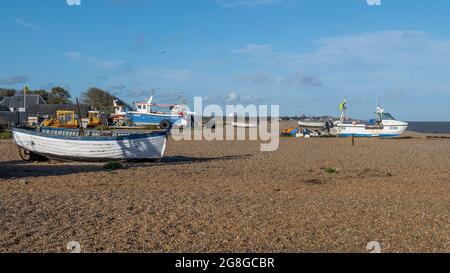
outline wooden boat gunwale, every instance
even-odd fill
[[[41,131],[33,130],[29,129],[13,128],[12,131],[14,132],[18,132],[37,136],[42,137],[60,139],[82,141],[111,141],[128,140],[143,139],[153,137],[167,136],[167,132],[160,131],[148,133],[124,133],[114,136],[91,136],[87,135],[83,136],[77,136],[61,134],[45,133]],[[49,130],[55,132],[78,132],[78,129],[54,128],[44,127],[39,130]],[[89,135],[89,130],[85,132]]]

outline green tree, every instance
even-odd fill
[[[16,90],[12,89],[6,89],[0,88],[0,101],[4,99],[2,98],[14,96],[16,94]]]
[[[41,96],[48,104],[49,98],[49,93],[45,90],[39,89],[41,90],[34,90],[27,92],[27,95],[37,95]],[[23,91],[21,91],[21,94],[23,94]]]
[[[118,98],[113,95],[109,93],[108,92],[98,88],[93,87],[82,93],[82,99],[83,103],[90,105],[93,108],[99,111],[102,111],[108,113],[112,113],[114,112],[113,101]]]
[[[58,105],[67,104],[71,104],[71,97],[70,92],[61,87],[54,87],[48,95],[48,101],[46,101],[50,104],[60,104]]]

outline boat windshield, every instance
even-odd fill
[[[383,121],[384,120],[395,120],[395,119],[391,114],[387,113],[382,113],[381,117]]]

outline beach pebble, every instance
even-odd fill
[[[31,182],[28,181],[24,179],[20,179],[19,182],[19,183],[23,185],[27,185],[31,183]]]

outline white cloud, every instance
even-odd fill
[[[292,75],[286,76],[273,76],[267,73],[256,73],[242,74],[235,77],[235,81],[241,83],[249,83],[262,85],[273,84],[273,83],[282,84],[292,85],[293,84],[299,86],[314,87],[318,87],[322,85],[321,78],[317,75],[312,75],[307,73],[301,70],[296,73]]]
[[[376,90],[391,90],[395,88],[410,89],[437,90],[441,92],[450,86],[445,75],[450,73],[450,39],[437,39],[426,33],[415,31],[382,31],[369,33],[321,39],[313,43],[316,48],[309,52],[281,50],[270,48],[263,50],[255,50],[260,54],[246,54],[253,59],[258,60],[258,69],[263,69],[267,71],[274,71],[273,68],[277,68],[276,73],[288,73],[299,70],[313,72],[312,75],[299,73],[297,79],[301,82],[315,86],[332,87],[335,93],[344,92],[372,92]]]
[[[41,26],[30,23],[21,18],[18,18],[15,20],[16,24],[20,26],[34,31],[38,31],[42,30],[42,28]]]
[[[67,52],[63,54],[63,55],[73,62],[76,63],[93,65],[102,68],[114,68],[124,64],[124,60],[100,60],[94,57],[86,56],[79,52]]]
[[[240,99],[237,93],[233,91],[227,94],[223,97],[225,101],[225,102],[230,103],[236,102]]]
[[[271,50],[272,46],[271,45],[263,44],[250,44],[242,48],[232,50],[232,53],[240,54],[253,55],[262,54],[267,52]]]
[[[0,84],[8,85],[23,84],[29,81],[29,77],[23,76],[11,76],[13,77],[5,78],[0,80]]]
[[[322,84],[320,77],[317,75],[312,75],[308,74],[303,71],[299,71],[292,76],[287,78],[282,81],[289,84],[298,84],[303,86],[312,87],[320,87]]]
[[[147,68],[143,69],[136,69],[125,77],[131,77],[150,80],[150,82],[155,81],[160,82],[160,81],[164,82],[173,83],[188,81],[192,79],[192,72],[186,69],[158,69]]]
[[[330,80],[358,88],[365,86],[366,91],[371,86],[377,88],[388,88],[393,85],[416,88],[422,84],[423,88],[430,89],[445,81],[444,71],[450,72],[450,40],[441,40],[435,39],[422,32],[400,31],[386,31],[366,34],[318,40],[318,49],[309,53],[280,55],[280,62],[286,61],[294,65],[300,64],[326,75]]]
[[[239,76],[234,77],[236,83],[244,85],[246,91],[261,94],[269,94],[273,91],[280,95],[284,107],[302,107],[304,112],[320,114],[327,113],[333,114],[339,108],[333,108],[344,96],[352,100],[352,112],[354,116],[364,117],[372,113],[367,107],[380,96],[388,109],[397,109],[393,112],[405,119],[420,119],[412,108],[422,108],[432,118],[430,113],[443,113],[449,110],[437,109],[442,103],[438,98],[449,96],[450,88],[448,77],[450,70],[450,38],[438,38],[432,34],[418,31],[391,30],[325,38],[317,40],[308,45],[309,50],[304,50],[300,44],[296,49],[293,45],[272,47],[258,54],[248,54],[238,60]],[[256,73],[251,71],[264,71],[264,73]],[[305,102],[299,106],[294,103]],[[439,118],[439,114],[434,114]]]
[[[249,74],[244,74],[236,76],[235,79],[238,82],[244,82],[242,83],[248,82],[258,84],[264,84],[271,83],[275,82],[276,79],[274,77],[267,73],[251,73]]]
[[[142,99],[151,95],[153,87],[155,84],[157,100],[159,102],[170,102],[179,101],[179,93],[190,89],[193,90],[193,86],[198,86],[199,78],[194,79],[195,75],[191,71],[184,69],[159,69],[148,67],[144,68],[128,67],[124,66],[117,70],[115,73],[108,77],[103,77],[105,87],[108,88],[114,89],[117,95],[127,101],[131,99]]]
[[[222,94],[215,96],[205,96],[203,97],[205,102],[208,103],[213,103],[221,105],[229,104],[230,105],[234,105],[241,104],[245,105],[252,104],[257,104],[262,102],[263,100],[264,99],[258,96],[244,95],[239,94],[235,91],[230,91],[230,92],[223,94]]]

